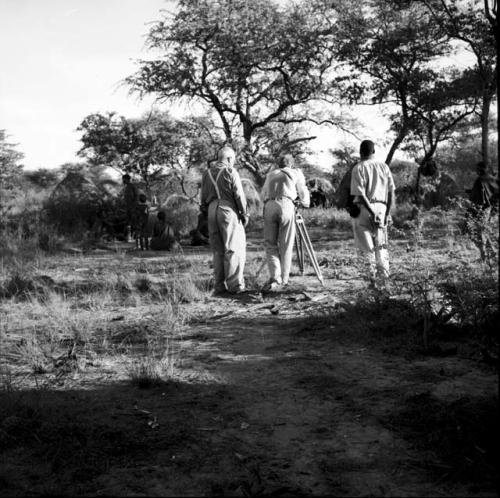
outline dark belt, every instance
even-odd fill
[[[266,199],[265,203],[271,200],[278,200],[287,199],[291,201],[293,203],[294,201],[295,200],[288,196],[281,196],[277,197],[271,198]]]

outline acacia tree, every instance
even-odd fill
[[[335,67],[335,34],[334,11],[331,3],[318,0],[283,6],[268,0],[256,0],[252,2],[245,0],[180,0],[175,16],[166,16],[154,24],[147,38],[148,47],[160,54],[155,60],[141,61],[140,71],[126,79],[133,91],[138,91],[142,94],[155,93],[160,100],[190,99],[202,102],[214,110],[222,125],[226,142],[233,143],[240,136],[243,141],[241,160],[244,167],[250,171],[258,183],[262,183],[266,172],[259,161],[259,154],[254,140],[259,131],[276,122],[289,123],[310,119],[318,120],[303,107],[315,99],[325,98],[333,92],[329,83]],[[321,122],[334,122],[323,117]]]
[[[450,37],[463,43],[475,55],[475,65],[468,73],[472,83],[476,90],[481,103],[478,113],[481,126],[481,151],[482,159],[487,165],[489,161],[489,142],[490,110],[492,102],[497,92],[498,81],[497,68],[497,38],[498,34],[497,17],[497,2],[494,0],[492,6],[488,5],[491,0],[476,1],[468,0],[422,0],[435,21]]]
[[[416,203],[420,203],[420,180],[421,174],[432,176],[438,169],[433,159],[439,144],[451,140],[460,130],[460,126],[467,121],[474,112],[477,106],[477,99],[470,84],[470,79],[465,75],[460,75],[453,71],[448,76],[443,70],[439,73],[430,69],[428,77],[418,88],[411,92],[411,97],[409,105],[412,110],[413,118],[410,128],[408,142],[418,142],[424,152],[417,173],[415,196]]]
[[[22,176],[22,166],[20,163],[24,156],[22,153],[16,150],[16,145],[8,142],[5,130],[0,130],[0,226],[2,226],[6,219],[6,216],[12,208],[12,202],[15,197],[18,186]]]
[[[448,79],[443,74],[430,70],[428,80],[424,82],[412,93],[410,104],[414,118],[411,128],[411,134],[419,140],[424,151],[422,163],[432,159],[440,143],[452,139],[458,130],[459,124],[465,121],[473,114],[477,107],[477,97],[468,77],[463,75]]]
[[[374,0],[363,3],[363,8],[354,9],[346,14],[341,21],[344,42],[340,54],[352,71],[345,79],[344,87],[352,102],[365,105],[391,104],[390,109],[391,130],[395,132],[395,137],[385,161],[389,165],[395,153],[410,133],[414,123],[418,121],[418,110],[415,104],[414,94],[429,82],[431,75],[429,67],[437,58],[448,53],[450,49],[447,36],[422,6],[412,2],[387,2],[383,0]]]
[[[81,139],[83,145],[78,154],[86,158],[91,165],[107,165],[123,172],[138,174],[144,182],[148,192],[152,181],[167,169],[183,169],[185,158],[188,152],[189,144],[186,138],[186,126],[181,122],[175,120],[165,113],[153,113],[138,119],[128,119],[122,116],[118,116],[113,112],[106,115],[92,114],[86,117],[77,129],[83,132]]]

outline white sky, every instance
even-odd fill
[[[120,82],[138,68],[133,60],[149,56],[143,45],[149,22],[157,20],[161,9],[172,9],[173,2],[166,0],[0,0],[0,129],[5,129],[11,142],[18,144],[17,149],[25,154],[24,165],[26,169],[57,167],[66,162],[78,161],[76,154],[81,145],[76,127],[90,113],[114,111],[127,117],[136,117],[150,109],[153,100],[138,101],[137,97],[130,96],[126,87],[120,87]],[[378,117],[375,109],[364,107],[359,112],[367,122],[364,138],[372,138],[378,143],[381,157],[386,153],[381,141],[386,139],[387,123]],[[322,130],[315,145],[326,162],[332,162],[326,149],[336,147],[345,137],[332,130]]]
[[[146,23],[158,19],[160,9],[170,7],[166,0],[0,0],[0,128],[6,130],[10,142],[19,144],[17,149],[25,154],[24,164],[26,169],[58,166],[66,162],[78,160],[76,153],[81,146],[76,128],[85,116],[94,112],[115,111],[128,117],[138,116],[150,107],[151,102],[138,102],[135,97],[128,96],[126,87],[118,88],[120,81],[137,69],[133,59],[145,58],[144,37],[148,30]]]

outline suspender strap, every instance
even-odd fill
[[[285,174],[292,182],[295,182],[295,179],[289,174],[291,173],[289,173],[283,169],[281,169],[281,172]]]
[[[208,170],[208,174],[213,185],[215,189],[217,197],[220,201],[221,198],[220,191],[217,183],[219,179],[220,175],[221,175],[225,168],[222,168],[217,175],[216,179],[214,179],[209,168]]]

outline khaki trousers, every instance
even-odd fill
[[[293,202],[290,199],[284,198],[277,200],[271,200],[267,201],[264,207],[264,237],[267,262],[271,279],[276,281],[287,285],[291,268],[296,229],[295,224],[295,210]]]
[[[243,291],[245,287],[243,275],[246,255],[246,236],[244,228],[233,208],[220,201],[216,200],[210,203],[208,211],[208,222],[209,240],[213,255],[213,262],[215,285],[215,291],[229,290],[231,292]]]
[[[389,275],[389,256],[387,246],[387,226],[381,227],[375,227],[372,222],[370,214],[364,205],[360,205],[360,213],[358,217],[353,218],[352,222],[355,244],[359,251],[361,262],[369,275],[370,281],[375,281],[377,277],[385,282]],[[371,206],[374,212],[383,220],[386,212],[386,205],[382,203],[373,203]]]

